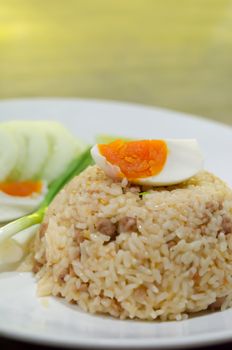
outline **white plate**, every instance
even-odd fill
[[[160,323],[158,322],[120,321],[108,317],[94,316],[87,314],[72,306],[66,304],[62,301],[54,298],[41,300],[36,297],[36,286],[32,274],[2,273],[0,277],[0,334],[19,339],[31,341],[42,344],[50,344],[66,346],[81,347],[155,348],[192,346],[217,343],[232,339],[232,310],[195,317],[185,321]],[[156,138],[195,137],[199,140],[206,158],[206,167],[228,182],[232,185],[232,168],[231,161],[232,139],[232,129],[220,124],[166,110],[119,103],[69,99],[35,99],[33,100],[10,100],[0,102],[0,121],[14,119],[45,119],[60,120],[78,136],[92,143],[95,133],[106,133],[145,138]]]

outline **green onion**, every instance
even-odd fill
[[[43,219],[46,212],[47,208],[58,192],[62,189],[65,184],[71,180],[74,176],[79,174],[86,168],[93,163],[93,161],[90,152],[90,147],[74,160],[71,163],[64,173],[49,186],[49,189],[44,199],[40,205],[37,211],[31,214],[18,219],[0,228],[0,243],[11,237],[17,233],[27,228],[37,224],[41,223]]]
[[[145,192],[141,192],[140,191],[139,196],[141,196],[141,197],[146,195],[150,193],[146,191]]]
[[[99,134],[98,134],[95,139],[97,144],[107,144],[115,141],[121,139],[119,140],[128,141],[132,141],[132,139],[124,137],[117,136],[115,135]]]

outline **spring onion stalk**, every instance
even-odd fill
[[[142,197],[150,193],[146,191],[144,192],[140,192],[139,195],[140,196]]]
[[[122,137],[114,135],[100,134],[98,134],[95,139],[97,144],[105,144],[113,142],[119,139],[125,141],[132,141],[132,139],[130,138]]]
[[[71,163],[64,173],[49,186],[49,189],[44,199],[40,205],[37,211],[31,214],[18,219],[0,228],[0,244],[17,233],[30,227],[36,224],[41,223],[43,219],[47,209],[49,205],[58,192],[62,189],[65,184],[71,180],[74,176],[79,174],[87,167],[93,163],[93,161],[90,152],[90,147],[74,160]]]

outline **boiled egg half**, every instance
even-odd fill
[[[11,221],[28,214],[32,212],[38,208],[44,197],[47,192],[47,184],[43,181],[19,181],[15,182],[0,182],[0,223],[5,223]]]
[[[203,169],[203,157],[198,143],[196,139],[176,139],[154,140],[144,140],[126,141],[118,139],[108,144],[96,144],[91,151],[92,156],[97,165],[110,177],[116,180],[125,179],[132,183],[144,185],[159,186],[166,186],[180,183],[189,179]]]

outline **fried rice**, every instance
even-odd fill
[[[65,298],[68,302],[77,303],[82,309],[91,313],[108,314],[117,318],[151,320],[159,318],[163,320],[181,320],[190,314],[209,309],[226,309],[232,305],[232,192],[224,182],[208,172],[202,172],[188,181],[179,185],[160,188],[142,187],[124,182],[117,182],[107,177],[101,169],[93,165],[71,181],[56,197],[49,208],[34,243],[34,269],[38,282],[38,295],[43,296],[52,295]]]

